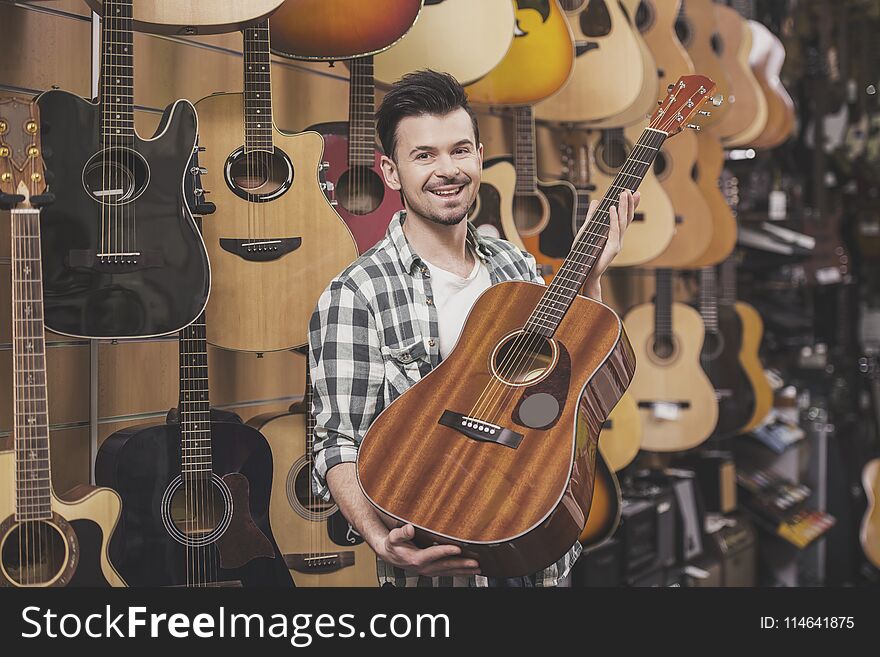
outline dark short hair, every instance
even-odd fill
[[[425,115],[444,116],[460,108],[464,109],[471,118],[476,142],[475,146],[479,145],[479,131],[477,118],[470,106],[464,89],[452,75],[431,70],[421,70],[404,75],[399,81],[395,82],[384,97],[376,114],[378,135],[386,155],[394,158],[397,141],[397,128],[401,120],[407,117]]]

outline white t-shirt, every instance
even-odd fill
[[[479,295],[491,286],[491,279],[487,265],[474,254],[475,264],[470,274],[465,278],[440,268],[426,261],[431,277],[431,287],[438,316],[439,330],[439,346],[441,358],[445,359],[458,340],[467,316]]]

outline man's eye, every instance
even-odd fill
[[[427,153],[421,153],[417,155],[417,159],[427,159],[429,156],[429,154]]]
[[[469,153],[469,149],[465,147],[461,147],[457,149],[456,149],[455,153],[462,153],[466,154]]]

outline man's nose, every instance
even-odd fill
[[[441,177],[448,178],[456,178],[460,173],[460,168],[455,159],[448,155],[441,155],[436,161],[435,174]]]

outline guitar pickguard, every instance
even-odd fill
[[[569,353],[563,344],[557,343],[559,352],[557,364],[551,373],[534,386],[528,387],[522,396],[513,413],[512,418],[517,424],[534,429],[548,429],[554,426],[561,416],[566,403],[571,377],[571,361]]]

